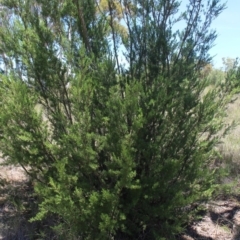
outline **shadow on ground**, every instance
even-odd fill
[[[0,239],[5,240],[30,240],[36,232],[37,227],[38,227],[36,223],[29,223],[28,219],[30,219],[32,214],[29,209],[34,206],[33,190],[30,184],[26,181],[17,181],[9,183],[3,179],[1,179],[0,184]]]
[[[239,197],[235,196],[235,198],[231,197],[231,200],[221,200],[212,202],[209,206],[207,211],[203,219],[199,221],[196,221],[189,226],[181,237],[176,239],[185,240],[240,240],[240,208],[239,201],[240,201]]]
[[[194,239],[198,240],[196,239],[203,240],[215,240],[211,237],[208,237],[204,236],[199,233],[194,229],[192,227],[188,227],[186,230],[185,234],[179,237],[178,239],[181,240],[188,240],[189,238],[190,236],[190,238],[196,240]]]

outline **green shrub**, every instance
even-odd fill
[[[218,1],[211,1],[204,7],[200,1],[191,1],[181,19],[186,22],[186,27],[181,31],[174,32],[172,28],[174,21],[178,16],[179,3],[175,1],[135,1],[122,3],[123,12],[118,17],[120,2],[110,1],[104,12],[98,11],[94,1],[73,2],[69,1],[27,1],[23,3],[10,0],[4,2],[13,21],[8,21],[3,16],[3,25],[0,32],[1,50],[7,60],[5,64],[6,74],[2,77],[0,114],[1,128],[1,150],[10,162],[21,164],[35,181],[35,188],[39,201],[39,212],[33,220],[41,220],[48,217],[54,217],[57,223],[54,227],[60,239],[165,239],[170,239],[180,232],[187,220],[193,204],[208,198],[214,190],[214,171],[209,167],[214,157],[214,147],[220,137],[217,133],[223,128],[222,119],[227,94],[231,89],[228,84],[229,76],[224,86],[219,86],[203,94],[209,83],[199,78],[202,64],[210,61],[207,52],[216,36],[209,28],[212,21],[224,8]],[[125,67],[119,61],[119,47],[124,46],[128,63]],[[207,14],[202,16],[202,26],[200,20],[199,9],[207,9]],[[119,29],[125,29],[127,34],[123,35]],[[121,19],[125,19],[126,23],[121,26]],[[70,81],[70,87],[65,87]]]

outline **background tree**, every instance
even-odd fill
[[[204,95],[208,82],[201,78],[201,70],[212,58],[207,54],[217,34],[209,29],[214,18],[225,8],[218,0],[206,1],[190,0],[185,11],[179,14],[180,3],[176,0],[92,1],[64,0],[60,1],[30,0],[23,1],[2,0],[1,4],[11,11],[11,21],[4,19],[0,31],[0,51],[6,54],[8,71],[2,79],[0,112],[1,128],[1,150],[10,162],[19,163],[36,182],[35,189],[38,197],[39,211],[34,220],[40,220],[51,216],[58,220],[54,226],[58,234],[58,238],[83,239],[170,239],[181,230],[193,205],[210,196],[214,189],[213,172],[209,166],[213,158],[213,150],[220,137],[218,133],[223,126],[221,119],[231,76],[227,77],[225,86],[218,86]],[[174,31],[174,25],[180,21],[185,22],[183,30]],[[119,57],[124,55],[128,63],[125,67],[119,61]],[[71,82],[71,88],[66,88],[67,82]],[[13,69],[17,64],[19,72]],[[120,52],[125,47],[125,54]]]
[[[228,58],[222,58],[223,68],[224,71],[227,72],[234,68],[236,64],[236,59],[231,58],[227,57]]]

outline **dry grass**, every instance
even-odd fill
[[[228,174],[224,180],[224,183],[229,183],[234,182],[236,183],[232,189],[232,194],[239,194],[240,186],[240,181],[239,177],[240,171],[240,110],[239,112],[240,106],[240,96],[239,94],[234,102],[229,104],[227,110],[226,124],[231,124],[232,122],[236,122],[236,126],[223,138],[222,142],[223,143],[219,145],[220,154],[221,152],[222,157],[221,159],[217,159],[217,162],[220,163],[221,167],[222,167],[226,169]]]

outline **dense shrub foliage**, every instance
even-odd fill
[[[209,197],[214,189],[214,173],[210,166],[211,162],[214,158],[214,148],[220,136],[218,132],[223,128],[222,119],[224,108],[235,74],[228,75],[224,85],[220,84],[206,91],[209,83],[201,76],[201,70],[211,59],[208,53],[216,36],[215,32],[210,30],[211,21],[225,8],[216,0],[206,1],[190,0],[184,12],[179,12],[180,4],[177,0],[138,0],[128,1],[108,0],[104,1],[36,0],[17,1],[13,0],[2,0],[0,39],[1,58],[4,72],[1,77],[1,102],[0,109],[1,137],[0,148],[10,163],[19,164],[24,167],[35,183],[35,191],[38,197],[39,211],[34,220],[41,220],[48,217],[54,217],[56,223],[54,227],[60,239],[135,239],[171,239],[181,231],[194,204]],[[179,23],[183,30],[173,30],[178,28]]]

